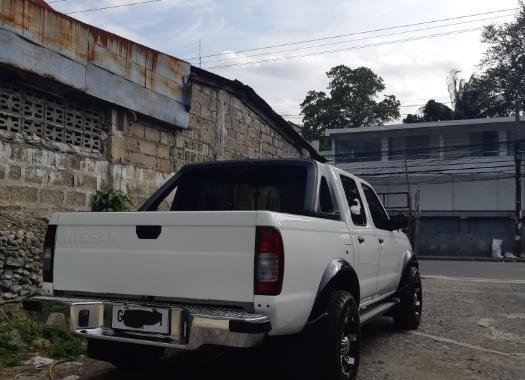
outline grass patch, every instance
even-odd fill
[[[39,324],[27,317],[23,316],[2,321],[0,321],[0,366],[14,366],[19,365],[24,361],[28,359],[32,353],[36,353],[58,359],[63,358],[75,358],[83,354],[85,349],[80,339],[71,335],[65,328],[56,326],[43,326]]]
[[[6,325],[0,324],[0,365],[9,366],[14,366],[20,364],[26,357],[23,350],[21,346],[13,342],[12,334],[11,331],[12,331],[10,327]]]

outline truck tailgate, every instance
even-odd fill
[[[201,212],[151,212],[129,213],[77,213],[59,214],[54,264],[54,289],[102,294],[166,297],[177,299],[227,301],[232,302],[253,302],[254,292],[254,259],[256,211],[205,211]],[[136,226],[160,226],[161,232],[157,238],[138,239]]]

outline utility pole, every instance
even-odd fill
[[[521,256],[522,246],[521,240],[522,220],[522,210],[521,189],[521,170],[522,158],[521,145],[519,141],[514,144],[515,158],[515,193],[516,198],[515,221],[515,235],[514,254],[517,258]]]
[[[202,41],[203,40],[199,39],[198,52],[199,52],[198,57],[199,55],[199,68],[202,68],[202,54],[201,50],[202,46]]]
[[[515,202],[516,200],[515,209],[515,237],[513,253],[516,257],[520,257],[522,252],[522,201],[521,170],[523,155],[521,147],[521,142],[523,138],[520,122],[520,108],[517,101],[515,111],[515,115],[517,126],[519,132],[518,134],[519,138],[514,145],[515,169]]]

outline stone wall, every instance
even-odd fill
[[[25,296],[36,291],[41,277],[40,252],[48,216],[57,211],[86,211],[90,209],[96,190],[111,187],[122,189],[131,195],[135,207],[139,206],[163,183],[185,164],[224,159],[283,157],[296,158],[307,155],[266,121],[258,112],[231,92],[197,81],[193,83],[189,126],[188,130],[180,130],[168,125],[104,103],[93,103],[92,99],[76,93],[72,102],[67,92],[51,96],[35,87],[28,88],[26,83],[9,83],[3,87],[0,80],[0,303]],[[50,87],[48,82],[43,82],[42,89]]]
[[[42,237],[38,232],[34,233],[26,230],[20,230],[16,231],[0,231],[0,265],[0,287],[3,301],[10,301],[33,294],[37,293],[42,279],[42,266],[40,258],[40,247],[42,243]]]

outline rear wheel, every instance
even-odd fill
[[[164,348],[160,347],[109,341],[93,339],[88,339],[87,356],[93,359],[107,361],[121,369],[128,370],[134,370],[147,369],[153,367],[161,358],[165,350]]]
[[[406,273],[405,286],[400,293],[400,302],[394,309],[393,314],[394,322],[399,328],[407,330],[413,330],[418,328],[421,322],[423,302],[422,284],[420,274],[417,268],[413,265]]]
[[[315,341],[320,349],[316,353],[320,361],[320,365],[318,369],[320,378],[334,380],[351,380],[356,378],[359,364],[360,342],[361,335],[359,315],[357,305],[351,294],[346,291],[335,291],[330,298],[326,311],[326,317],[315,327],[314,336]]]

